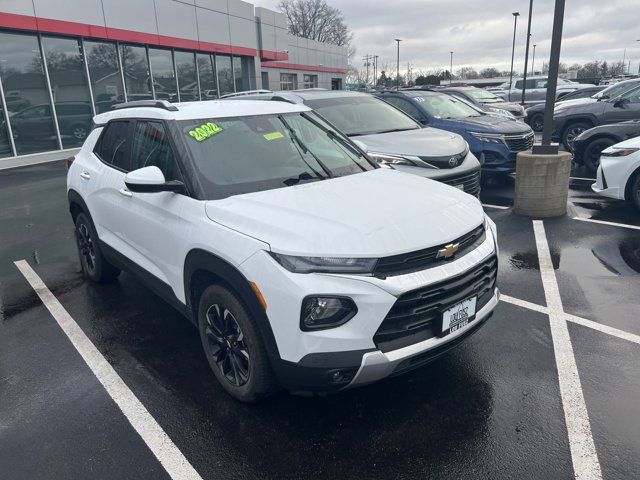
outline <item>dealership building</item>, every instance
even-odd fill
[[[162,99],[174,102],[215,99],[227,94],[255,89],[284,90],[311,88],[343,89],[347,66],[346,48],[289,35],[284,14],[236,0],[10,0],[0,2],[0,167],[30,162],[35,158],[49,156],[80,147],[89,130],[92,116],[111,109],[116,103],[145,99]]]

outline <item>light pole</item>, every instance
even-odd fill
[[[516,31],[517,25],[517,19],[520,14],[518,13],[520,12],[513,12],[512,14],[514,17],[514,32],[513,36],[512,55],[511,63],[510,76],[509,89],[508,100],[511,101],[512,77],[513,79],[513,68],[515,48]]]
[[[521,101],[521,105],[525,106],[525,98],[527,78],[528,65],[529,49],[531,34],[531,26],[532,16],[533,0],[530,0],[529,5],[528,21],[526,46],[525,53],[525,59],[523,81],[522,96]]]
[[[454,52],[452,50],[450,53],[450,79],[449,77],[450,82],[449,82],[451,86],[453,74],[452,67],[453,69],[453,56]]]
[[[535,53],[537,44],[534,43],[533,45],[533,49],[532,66],[532,75],[535,75],[535,70],[534,66],[535,58]]]
[[[378,77],[377,76],[377,63],[378,55],[374,55],[374,67],[373,65],[374,71],[374,88],[378,87],[377,86]]]
[[[402,40],[398,38],[394,39],[397,43],[397,68],[396,85],[396,89],[399,90],[400,77],[399,74],[399,53],[400,43]]]

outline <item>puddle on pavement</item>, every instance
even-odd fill
[[[534,251],[521,252],[513,254],[509,259],[509,263],[512,268],[518,270],[539,270],[539,264],[537,250],[532,250]],[[560,255],[558,251],[552,249],[550,253],[554,270],[559,269]]]

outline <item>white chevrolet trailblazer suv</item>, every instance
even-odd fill
[[[306,106],[274,101],[226,100],[173,104],[162,101],[131,102],[94,118],[94,127],[68,170],[68,197],[84,274],[95,283],[114,279],[122,269],[131,272],[198,326],[206,357],[219,383],[238,400],[253,401],[283,387],[295,392],[331,392],[368,383],[421,366],[463,340],[487,321],[498,301],[496,229],[476,198],[452,187],[418,176],[378,166],[363,150]]]

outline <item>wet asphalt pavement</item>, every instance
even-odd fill
[[[247,479],[260,478],[516,478],[573,479],[572,463],[548,315],[503,302],[487,325],[456,349],[429,365],[405,375],[325,398],[303,398],[281,392],[256,405],[242,405],[226,395],[207,367],[196,329],[127,273],[109,285],[89,285],[80,275],[70,216],[67,211],[64,164],[60,162],[0,172],[0,479],[54,478],[169,478],[168,474],[123,415],[12,262],[26,259],[86,334],[203,478]],[[544,222],[565,312],[640,336],[640,230],[576,221],[573,216],[640,226],[640,214],[623,203],[605,200],[591,193],[588,181],[572,180],[568,217]],[[568,324],[603,479],[638,479],[640,463],[640,345],[575,323]],[[486,209],[498,226],[500,253],[499,285],[503,294],[544,306],[545,298],[531,219],[515,216],[510,209]],[[484,187],[483,202],[500,206],[512,205],[513,179],[503,177]]]

